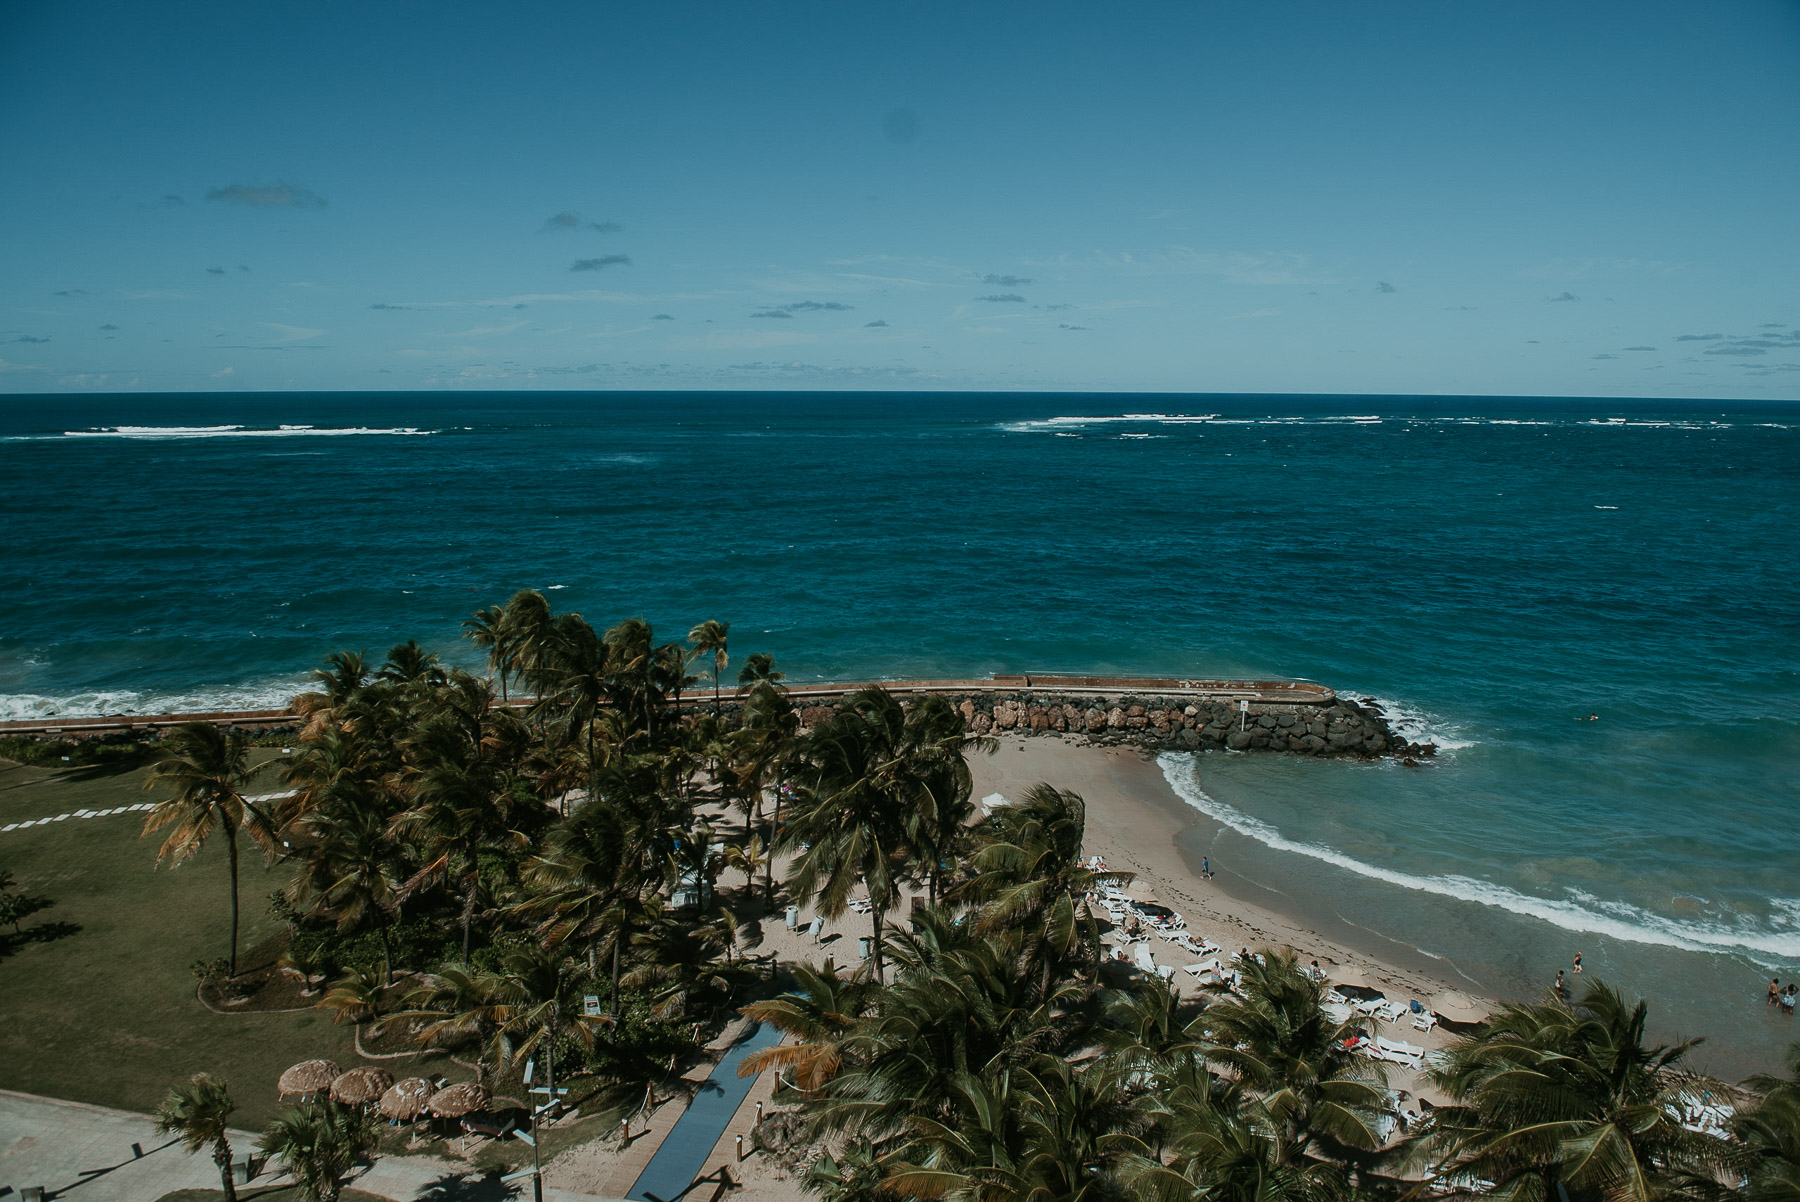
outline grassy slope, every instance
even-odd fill
[[[80,932],[54,941],[25,943],[0,963],[0,1087],[141,1111],[153,1110],[171,1084],[203,1069],[227,1078],[239,1108],[232,1121],[240,1127],[261,1128],[278,1110],[274,1087],[281,1071],[300,1060],[325,1056],[348,1068],[358,1063],[348,1027],[334,1026],[325,1012],[226,1016],[210,1013],[196,1001],[191,962],[225,955],[229,928],[228,877],[224,845],[211,843],[179,869],[155,868],[156,841],[140,838],[142,813],[66,821],[0,835],[0,869],[12,871],[24,888],[55,898],[56,905],[29,921],[77,923]],[[0,762],[0,824],[83,808],[103,809],[142,801],[142,769],[110,774],[57,773]],[[241,844],[243,923],[240,950],[249,948],[279,929],[267,911],[267,896],[284,882],[285,872],[264,868],[259,850]]]

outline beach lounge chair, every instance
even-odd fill
[[[1358,1001],[1352,1004],[1353,1011],[1368,1017],[1374,1017],[1380,1006],[1384,1003],[1385,999],[1377,997]]]
[[[1422,1066],[1424,1053],[1423,1047],[1377,1037],[1375,1043],[1381,1059],[1415,1069]]]
[[[1393,1023],[1397,1021],[1408,1013],[1408,1008],[1398,1002],[1384,999],[1377,1007],[1375,1011],[1375,1017],[1386,1023]]]
[[[1321,1010],[1333,1023],[1340,1024],[1349,1021],[1353,1013],[1349,1006],[1342,1002],[1336,1002],[1324,1001],[1321,1006]]]
[[[1434,1029],[1438,1021],[1436,1015],[1426,1011],[1413,1013],[1411,1026],[1415,1029],[1424,1032]]]
[[[1153,954],[1147,946],[1137,946],[1134,961],[1136,967],[1147,974],[1156,972],[1156,967]]]

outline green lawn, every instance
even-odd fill
[[[326,1057],[347,1068],[359,1063],[348,1026],[335,1026],[325,1011],[217,1016],[197,1003],[191,963],[225,955],[229,929],[228,878],[224,845],[209,845],[178,869],[155,867],[156,840],[140,838],[143,813],[64,821],[0,834],[0,870],[11,871],[23,887],[57,902],[27,922],[72,924],[80,929],[55,939],[24,942],[0,961],[0,1083],[6,1088],[140,1111],[153,1111],[172,1083],[204,1070],[227,1078],[238,1106],[233,1125],[259,1130],[278,1111],[275,1083],[282,1070],[303,1059]],[[54,772],[0,762],[0,824],[80,809],[102,809],[144,801],[143,770]],[[259,851],[241,844],[243,925],[240,948],[247,950],[280,929],[268,913],[267,896],[286,881],[283,869],[264,869]],[[404,1076],[422,1061],[399,1061],[384,1066]]]

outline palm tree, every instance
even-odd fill
[[[511,673],[511,649],[508,644],[505,622],[506,611],[499,606],[490,606],[477,610],[470,618],[463,621],[464,634],[477,648],[487,652],[490,676],[498,678],[501,689],[502,705],[507,703],[507,678]]]
[[[740,1063],[739,1076],[754,1076],[773,1066],[805,1094],[818,1091],[838,1073],[844,1062],[846,1042],[853,1036],[871,1001],[874,986],[860,971],[842,978],[829,957],[821,967],[797,964],[793,969],[798,988],[780,996],[746,1005],[742,1012],[751,1019],[771,1024],[796,1039],[751,1053]]]
[[[603,637],[608,653],[608,682],[614,697],[634,718],[642,717],[646,734],[654,735],[654,725],[656,656],[651,625],[642,618],[629,618],[608,629]]]
[[[1748,1202],[1800,1202],[1800,1042],[1788,1048],[1785,1061],[1789,1076],[1757,1075],[1745,1084],[1764,1095],[1756,1106],[1733,1117],[1733,1133],[1747,1158],[1747,1186],[1745,1192]]]
[[[1209,1006],[1202,1021],[1211,1030],[1211,1042],[1201,1050],[1207,1061],[1230,1070],[1238,1090],[1254,1098],[1269,1124],[1277,1162],[1310,1160],[1343,1161],[1381,1145],[1373,1119],[1385,1104],[1385,1076],[1376,1064],[1350,1051],[1346,1041],[1365,1032],[1359,1017],[1336,1023],[1322,1009],[1324,986],[1301,970],[1295,951],[1265,949],[1261,960],[1250,956],[1240,961],[1243,997]]]
[[[980,903],[976,929],[985,932],[1018,931],[1027,939],[1027,957],[1047,979],[1060,966],[1082,958],[1096,965],[1100,946],[1098,926],[1086,896],[1104,886],[1129,881],[1132,873],[1092,870],[1082,856],[1085,833],[1085,803],[1078,794],[1041,783],[1028,790],[1018,805],[1000,808],[980,825],[980,834],[990,840],[969,859],[974,874],[958,892]]]
[[[728,663],[728,635],[730,623],[707,619],[693,627],[688,634],[688,639],[696,656],[702,657],[710,655],[712,659],[715,693],[715,714],[720,713],[720,674]]]
[[[214,1162],[219,1170],[226,1202],[236,1202],[236,1191],[231,1169],[232,1153],[229,1141],[228,1119],[235,1106],[229,1095],[227,1083],[202,1072],[194,1076],[187,1084],[174,1086],[156,1113],[156,1131],[178,1136],[190,1154],[210,1145]]]
[[[344,1176],[357,1161],[373,1153],[379,1142],[379,1119],[365,1108],[346,1106],[327,1099],[286,1109],[270,1124],[258,1146],[266,1153],[281,1158],[307,1202],[337,1202]]]
[[[484,974],[480,990],[492,1009],[493,1020],[506,1043],[505,1059],[516,1061],[543,1051],[550,1098],[556,1099],[555,1050],[559,1039],[568,1038],[590,1050],[593,1046],[596,1026],[613,1020],[584,1015],[581,1000],[585,985],[570,961],[552,949],[537,946],[507,953],[494,971]]]
[[[785,674],[775,669],[772,654],[757,652],[748,656],[738,676],[738,683],[741,689],[759,684],[780,685],[785,678]]]
[[[394,837],[385,812],[375,804],[366,802],[312,813],[299,823],[307,838],[294,854],[300,866],[288,891],[289,901],[298,904],[311,900],[311,913],[333,919],[340,932],[350,932],[366,921],[375,922],[383,951],[383,983],[391,979],[390,929],[398,912],[403,846]]]
[[[1456,1103],[1433,1112],[1425,1139],[1441,1155],[1435,1178],[1494,1183],[1488,1195],[1506,1202],[1558,1202],[1560,1185],[1573,1194],[1601,1197],[1610,1202],[1657,1202],[1695,1179],[1710,1177],[1726,1146],[1720,1140],[1682,1128],[1681,1117],[1705,1092],[1720,1092],[1723,1087],[1682,1070],[1681,1062],[1700,1040],[1671,1045],[1645,1046],[1647,1007],[1641,1000],[1633,1004],[1599,980],[1591,980],[1579,1003],[1508,1004],[1484,1029],[1453,1044],[1431,1077]]]
[[[763,843],[769,850],[765,872],[765,905],[772,909],[775,901],[773,871],[781,823],[780,814],[787,767],[794,753],[801,722],[791,701],[777,683],[763,678],[751,686],[740,716],[742,725],[738,735],[740,751],[735,769],[747,793],[753,795],[758,812],[763,791],[773,785],[775,806]]]
[[[165,751],[146,776],[145,790],[168,786],[174,793],[154,804],[146,819],[143,836],[175,824],[158,851],[158,862],[182,863],[194,856],[214,830],[222,830],[226,839],[230,872],[231,919],[229,975],[235,978],[239,924],[239,870],[237,836],[241,828],[273,858],[278,841],[273,824],[267,815],[244,797],[244,791],[255,771],[249,766],[248,743],[242,733],[225,731],[207,722],[184,723],[164,737]]]

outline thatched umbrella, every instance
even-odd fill
[[[1327,970],[1328,977],[1334,984],[1359,989],[1375,988],[1365,970],[1355,965],[1345,964]]]
[[[385,1118],[403,1121],[413,1121],[425,1112],[434,1087],[423,1078],[413,1077],[402,1080],[388,1088],[381,1096],[378,1102],[378,1112]]]
[[[331,1085],[331,1096],[340,1103],[352,1105],[361,1105],[376,1101],[389,1086],[393,1084],[394,1078],[384,1069],[372,1065],[353,1069],[341,1075]]]
[[[309,1060],[293,1066],[281,1075],[278,1082],[278,1096],[283,1099],[292,1094],[304,1097],[326,1091],[343,1072],[338,1065],[328,1060]]]
[[[484,1107],[491,1097],[487,1089],[475,1083],[466,1082],[449,1086],[431,1095],[428,1104],[429,1111],[440,1117],[454,1118],[466,1115]]]
[[[1447,990],[1432,996],[1430,1008],[1440,1018],[1454,1023],[1467,1024],[1478,1023],[1486,1017],[1487,1010],[1461,991]]]

